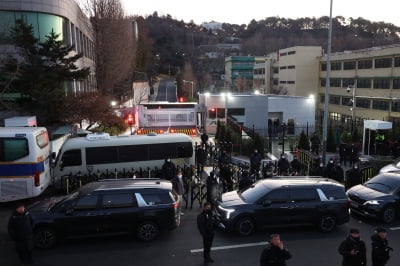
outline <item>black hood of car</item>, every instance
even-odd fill
[[[230,192],[222,193],[220,202],[219,202],[222,207],[228,207],[242,205],[248,204],[247,203],[243,201],[241,197],[238,195],[238,191],[232,191]]]
[[[60,196],[56,197],[52,197],[37,201],[28,206],[28,208],[27,208],[30,213],[34,215],[35,214],[45,213],[49,211],[50,208],[65,198],[67,196]]]
[[[367,187],[363,185],[357,185],[355,186],[350,188],[347,192],[350,198],[352,196],[366,200],[376,200],[385,199],[391,197],[392,195],[381,192]]]

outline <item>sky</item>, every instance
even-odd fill
[[[226,0],[203,0],[199,1],[187,0],[121,0],[127,15],[140,15],[145,16],[150,15],[156,10],[160,16],[169,14],[175,19],[189,22],[192,20],[197,24],[213,21],[235,24],[248,24],[252,19],[259,20],[274,16],[294,19],[302,17],[314,17],[329,16],[330,8],[330,0],[248,0],[244,1]],[[333,0],[332,16],[342,16],[347,19],[351,17],[354,18],[362,17],[373,22],[383,21],[400,27],[400,17],[398,8],[399,4],[398,0]]]

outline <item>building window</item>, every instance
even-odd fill
[[[332,78],[331,80],[330,78],[330,86],[333,87],[341,87],[341,79],[336,78]]]
[[[346,70],[352,70],[356,68],[356,61],[346,61],[344,62],[343,63],[343,69]]]
[[[278,79],[273,79],[273,85],[278,85]]]
[[[359,60],[358,63],[358,69],[371,69],[372,67],[372,60],[370,59],[366,59],[368,60]]]
[[[287,84],[295,84],[295,81],[287,81]]]
[[[353,79],[343,79],[342,82],[342,87],[347,88],[349,86],[354,86],[355,84],[355,80]]]
[[[342,63],[340,62],[332,62],[331,65],[331,70],[341,70],[342,68]]]
[[[295,69],[295,65],[291,65],[286,68],[290,69]]]
[[[289,50],[288,55],[291,55],[296,54],[296,51],[290,51]]]
[[[329,99],[329,103],[332,104],[334,104],[339,105],[340,103],[340,96],[330,95]]]
[[[352,97],[342,97],[342,105],[345,106],[352,106]]]
[[[245,109],[243,108],[229,108],[227,109],[228,115],[239,116],[244,116],[245,114]]]
[[[321,87],[325,87],[326,83],[326,79],[321,79],[320,81]]]
[[[395,57],[394,60],[394,67],[400,67],[400,57]]]
[[[325,63],[321,63],[321,71],[326,71],[327,67],[327,64]]]
[[[389,89],[390,87],[390,80],[388,79],[375,79],[373,83],[373,88],[376,89]]]
[[[394,112],[400,112],[400,101],[393,101],[391,105],[391,111]]]
[[[286,56],[287,55],[286,51],[285,53],[280,53],[280,56]]]
[[[223,108],[217,108],[217,118],[225,118],[225,109]]]
[[[370,106],[371,100],[367,99],[356,99],[356,107],[370,109]]]
[[[280,84],[286,84],[286,81],[280,81]]]
[[[324,95],[320,95],[320,103],[324,103],[325,101],[325,96]]]
[[[392,67],[392,58],[377,58],[379,59],[375,59],[375,68],[388,68]]]
[[[357,82],[357,87],[360,88],[369,88],[367,89],[371,88],[371,85],[372,83],[370,79],[358,79]]]
[[[279,69],[281,70],[286,69],[288,68],[285,66],[281,66]]]
[[[340,121],[341,119],[341,114],[337,113],[334,113],[333,112],[329,113],[329,115],[331,120]]]
[[[278,74],[279,72],[279,68],[278,67],[274,67],[273,70],[273,74]]]
[[[375,100],[373,100],[372,108],[378,110],[389,110],[389,101]]]
[[[400,89],[400,79],[393,79],[393,89]]]

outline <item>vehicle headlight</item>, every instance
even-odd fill
[[[383,201],[381,200],[370,200],[366,201],[363,205],[378,205]]]
[[[232,212],[234,212],[234,209],[224,208],[220,206],[218,206],[219,209],[225,213],[225,218],[228,219],[229,219]]]

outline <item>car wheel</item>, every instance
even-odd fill
[[[396,218],[396,211],[394,207],[392,206],[387,206],[382,212],[382,218],[383,222],[388,223],[389,223],[393,222]]]
[[[56,242],[56,235],[54,230],[49,227],[41,227],[34,231],[34,245],[38,248],[42,249],[46,249],[50,248],[54,246]]]
[[[336,221],[335,217],[330,215],[322,216],[319,222],[319,226],[318,224],[319,229],[323,232],[330,232],[334,229],[336,225]]]
[[[247,236],[252,234],[255,230],[255,224],[253,220],[249,217],[244,217],[237,221],[236,225],[235,226],[236,232],[241,236]]]
[[[159,232],[159,228],[154,222],[148,221],[140,224],[137,229],[137,235],[140,240],[145,241],[149,241],[154,240],[157,236]]]

